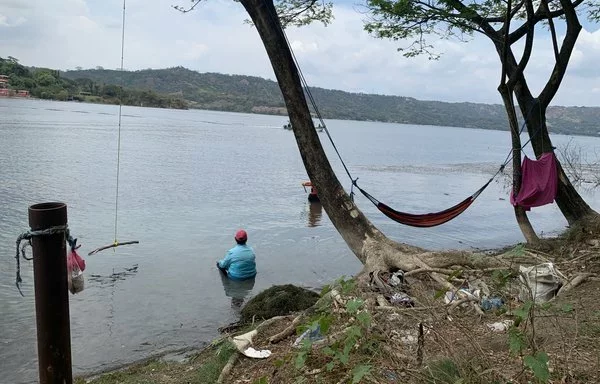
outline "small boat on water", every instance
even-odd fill
[[[287,123],[283,125],[283,128],[286,130],[292,130],[292,126],[290,122],[288,121]],[[325,127],[319,123],[318,127],[317,125],[316,128],[317,132],[323,132]]]

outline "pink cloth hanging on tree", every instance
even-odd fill
[[[558,174],[557,173],[556,158],[552,152],[548,152],[541,155],[538,160],[532,160],[525,156],[522,165],[522,182],[520,191],[516,197],[511,192],[510,203],[515,206],[520,206],[528,210],[532,207],[540,206],[552,203],[556,197],[557,191]]]

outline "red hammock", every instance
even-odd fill
[[[396,211],[387,205],[379,201],[355,184],[354,184],[364,196],[368,198],[382,213],[391,219],[399,223],[415,227],[433,227],[447,222],[453,219],[465,211],[490,183],[493,178],[472,195],[454,206],[440,212],[421,214],[414,214]]]

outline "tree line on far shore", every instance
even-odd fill
[[[123,105],[132,105],[164,108],[187,109],[187,102],[178,96],[159,94],[151,90],[142,90],[125,88],[121,89],[120,85],[100,83],[87,78],[69,79],[61,75],[61,71],[45,68],[28,68],[19,63],[18,59],[10,56],[6,58],[0,57],[0,75],[7,75],[9,79],[9,88],[16,90],[27,90],[32,97],[43,99],[66,101],[78,101],[111,104],[118,104],[121,98]]]

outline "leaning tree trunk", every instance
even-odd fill
[[[398,269],[417,272],[426,271],[442,286],[448,286],[448,277],[431,270],[457,265],[479,268],[484,268],[499,265],[497,261],[467,252],[431,252],[409,245],[392,241],[380,232],[363,214],[345,192],[332,169],[321,144],[313,123],[303,91],[297,69],[286,41],[272,0],[240,0],[255,25],[265,47],[282,93],[293,128],[294,134],[308,175],[319,191],[319,197],[330,219],[349,247],[365,266],[363,272]]]
[[[302,159],[310,179],[318,189],[321,202],[330,219],[349,247],[362,263],[374,269],[387,269],[391,264],[404,269],[414,269],[411,255],[424,251],[419,248],[395,242],[383,235],[361,212],[343,189],[332,168],[321,144],[310,114],[297,69],[286,41],[272,0],[240,0],[250,16],[262,40],[270,60],[284,99]]]

